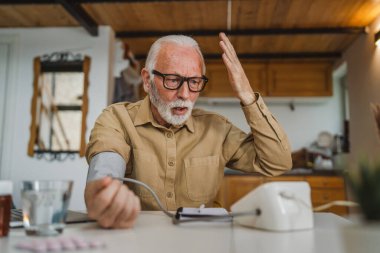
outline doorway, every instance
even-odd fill
[[[0,179],[9,179],[11,175],[11,159],[13,130],[13,125],[14,117],[13,115],[15,104],[16,70],[16,53],[17,37],[12,35],[4,35],[0,37],[0,144]]]
[[[0,145],[0,164],[2,165],[4,144],[3,135],[4,137],[4,129],[6,109],[7,105],[6,104],[7,84],[8,74],[9,73],[8,69],[9,63],[8,65],[9,59],[9,45],[5,43],[0,43],[0,143],[2,143],[2,145]],[[2,172],[2,168],[3,166],[1,166],[0,173]]]

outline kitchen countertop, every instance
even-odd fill
[[[346,252],[377,253],[379,246],[378,233],[374,230],[358,230],[353,223],[339,216],[329,213],[314,213],[314,229],[285,232],[274,232],[240,226],[236,223],[224,222],[186,223],[178,225],[173,225],[171,220],[161,212],[152,212],[142,211],[133,229],[101,229],[94,223],[71,224],[66,227],[62,236],[47,239],[78,238],[84,240],[97,241],[105,244],[104,248],[96,250],[92,249],[74,251],[79,253],[104,252],[110,253],[129,252],[137,252],[141,253],[148,252],[179,252],[183,253],[204,252],[212,253],[247,252],[315,253],[328,252],[341,253]],[[48,238],[27,236],[23,229],[11,229],[9,236],[0,239],[0,253],[29,253],[14,246],[19,243],[41,240]]]
[[[296,168],[287,172],[280,176],[309,176],[307,175],[314,176],[338,176],[343,175],[343,171],[342,170],[330,169],[322,169],[316,170],[318,169],[300,168]],[[225,177],[226,176],[232,175],[249,176],[261,176],[260,174],[256,173],[248,173],[236,170],[234,170],[226,168],[224,172]]]

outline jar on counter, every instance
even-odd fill
[[[12,191],[12,182],[10,181],[1,181],[0,179],[0,237],[3,237],[8,235],[9,231],[9,227],[11,214],[12,198],[11,199]]]

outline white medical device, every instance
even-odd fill
[[[239,200],[231,206],[231,214],[222,208],[188,208],[180,207],[175,214],[168,211],[164,208],[156,193],[150,187],[144,183],[130,178],[121,178],[113,177],[118,180],[129,182],[143,186],[150,191],[160,208],[167,216],[171,218],[174,224],[178,224],[186,222],[201,221],[234,221],[241,225],[255,228],[276,231],[289,231],[313,228],[313,214],[310,197],[310,185],[306,182],[273,182],[264,184],[258,187]]]
[[[234,217],[234,222],[235,222],[241,225],[260,229],[276,231],[287,231],[307,229],[313,229],[313,214],[310,196],[310,185],[306,182],[271,182],[262,185],[250,192],[231,206],[232,213],[250,212],[254,212],[258,215],[251,215]]]

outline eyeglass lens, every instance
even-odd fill
[[[163,78],[164,86],[165,88],[173,90],[178,89],[182,86],[182,84],[186,81],[190,90],[194,92],[198,92],[202,91],[204,87],[207,82],[208,81],[206,77],[184,77],[179,75],[173,74],[163,74],[153,69],[152,73],[156,75],[160,76]]]
[[[181,77],[173,75],[168,75],[164,77],[165,82],[165,86],[170,89],[176,89],[180,87],[183,83],[185,81],[187,81],[188,85],[190,90],[194,91],[198,91],[202,89],[204,84],[205,84],[205,80],[203,78],[199,77],[195,77],[189,78]]]

